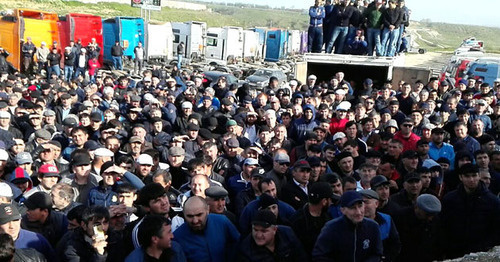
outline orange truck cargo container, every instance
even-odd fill
[[[19,69],[21,62],[21,42],[26,40],[27,37],[31,37],[32,41],[35,45],[38,48],[42,42],[46,42],[48,48],[51,48],[53,41],[57,41],[59,44],[58,21],[58,17],[56,13],[25,9],[15,9],[13,15],[8,15],[0,17],[0,45],[11,54],[7,60],[13,64],[13,66]]]

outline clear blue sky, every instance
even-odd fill
[[[435,22],[457,23],[464,24],[489,26],[500,27],[500,24],[497,19],[500,8],[500,0],[406,0],[406,4],[412,11],[411,19],[416,20],[429,19]],[[284,6],[292,8],[301,8],[306,9],[315,2],[312,0],[252,0],[248,1],[236,0],[202,0],[200,1],[230,3],[238,2],[249,3],[253,3],[261,5],[269,5],[275,7],[279,7]]]

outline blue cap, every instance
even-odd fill
[[[363,201],[362,195],[359,193],[355,191],[348,191],[343,194],[342,195],[339,202],[341,207],[351,207],[355,204]]]

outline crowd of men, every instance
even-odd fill
[[[344,0],[326,0],[323,6],[322,0],[315,0],[315,5],[310,7],[309,12],[310,19],[308,33],[308,52],[321,53],[324,47],[325,53],[346,54],[375,56],[387,56],[392,57],[407,50],[408,46],[408,42],[405,38],[405,28],[409,26],[410,11],[405,5],[405,0],[376,0],[372,1]]]
[[[93,78],[82,74],[70,81],[52,74],[48,79],[39,73],[0,72],[0,240],[2,261],[118,261],[426,261],[460,257],[470,252],[484,251],[500,243],[500,199],[500,153],[498,143],[500,139],[500,83],[488,84],[479,79],[461,80],[455,88],[434,78],[427,81],[387,83],[376,87],[370,78],[357,86],[339,71],[326,82],[311,74],[303,84],[294,79],[282,87],[275,77],[261,91],[247,84],[228,84],[224,75],[211,83],[199,71],[155,66],[141,72],[141,79],[132,79],[122,71],[96,71]]]

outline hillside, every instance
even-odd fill
[[[247,5],[243,6],[228,6],[216,4],[208,4],[210,11],[197,11],[177,9],[163,8],[161,12],[154,11],[150,14],[152,21],[160,22],[177,21],[189,21],[194,20],[207,22],[208,26],[215,27],[229,25],[247,28],[258,26],[306,30],[308,23],[308,17],[305,10],[295,10],[273,9],[254,8]],[[500,28],[495,28],[441,23],[421,22],[412,22],[407,31],[416,36],[416,42],[422,47],[430,51],[451,51],[460,45],[463,39],[473,36],[484,41],[488,52],[500,53],[500,42],[496,41],[500,36]],[[0,5],[0,10],[28,7],[34,9],[52,11],[62,15],[72,12],[89,13],[99,15],[104,18],[118,16],[140,16],[140,9],[123,4],[111,3],[86,4],[74,1],[50,0],[1,0]]]

